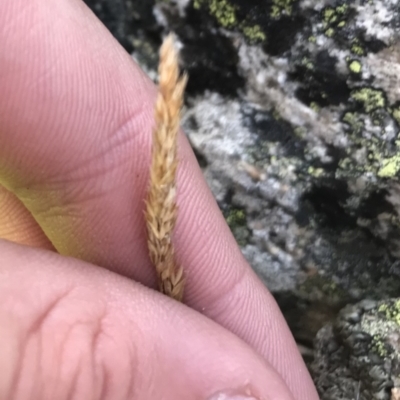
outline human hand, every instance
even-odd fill
[[[220,400],[248,394],[259,399],[316,400],[317,395],[291,335],[274,301],[244,260],[203,179],[189,145],[182,134],[179,145],[178,197],[179,213],[174,242],[178,258],[186,273],[184,306],[148,288],[155,287],[156,277],[148,259],[143,211],[147,186],[155,92],[154,86],[80,0],[60,0],[53,2],[42,0],[0,1],[0,182],[5,188],[0,191],[0,236],[29,246],[0,241],[0,399],[185,399],[206,399],[222,391]]]

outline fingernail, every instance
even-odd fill
[[[219,392],[212,395],[208,400],[260,400],[255,397],[246,391],[246,392],[241,393],[236,391],[237,392],[229,391],[225,391],[223,392]]]

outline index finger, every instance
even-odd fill
[[[155,276],[148,258],[143,210],[147,186],[155,89],[153,85],[84,5],[79,0],[60,0],[56,2],[15,0],[0,3],[0,85],[2,92],[0,99],[0,182],[24,203],[58,251],[96,264],[133,278],[149,286],[154,286]],[[178,201],[180,211],[174,239],[178,259],[185,270],[187,281],[185,302],[238,335],[267,359],[284,378],[297,399],[317,399],[316,394],[307,371],[285,322],[273,299],[244,260],[206,184],[186,139],[181,135],[179,144]]]

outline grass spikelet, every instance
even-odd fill
[[[152,155],[149,190],[146,205],[146,217],[148,236],[148,247],[151,260],[157,272],[159,289],[163,293],[179,301],[183,298],[184,280],[182,267],[177,265],[175,259],[172,238],[177,216],[176,193],[176,172],[178,163],[177,154],[177,140],[180,123],[180,113],[183,102],[183,96],[188,76],[179,77],[178,54],[174,46],[173,38],[170,34],[164,41],[160,50],[159,75],[159,88],[155,108],[155,127],[153,133]]]

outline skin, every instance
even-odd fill
[[[155,292],[155,273],[148,259],[143,211],[148,179],[155,87],[83,3],[78,0],[10,0],[0,2],[0,184],[0,264],[0,399],[150,399],[208,399],[220,391],[238,400],[239,394],[272,400],[317,400],[317,395],[294,341],[274,300],[244,260],[204,181],[189,145],[182,134],[179,143],[178,199],[179,214],[174,241],[179,262],[185,267],[187,281],[183,305]]]

